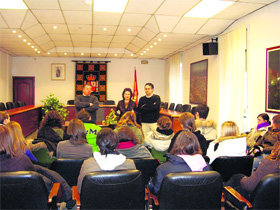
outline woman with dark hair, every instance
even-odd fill
[[[78,190],[80,191],[83,179],[85,175],[91,172],[107,170],[107,171],[118,170],[136,169],[135,165],[133,160],[127,158],[123,155],[116,151],[117,146],[118,148],[119,140],[117,134],[113,130],[109,128],[103,128],[98,132],[96,142],[99,148],[100,152],[94,152],[92,157],[84,161],[82,166],[80,172],[78,179]]]
[[[207,150],[208,146],[208,143],[205,138],[198,129],[196,132],[196,128],[194,115],[189,112],[184,112],[186,113],[182,113],[179,118],[179,121],[183,129],[183,130],[181,130],[176,133],[171,140],[170,147],[169,145],[168,152],[169,152],[172,150],[174,143],[178,135],[184,130],[188,130],[189,131],[193,133],[197,138],[199,142],[203,155],[206,155]]]
[[[120,100],[117,105],[116,112],[117,115],[119,115],[120,119],[124,113],[128,111],[134,111],[132,110],[136,107],[136,103],[133,101],[132,100],[132,90],[129,88],[125,88],[122,93],[122,96],[123,100]]]
[[[271,123],[269,120],[269,116],[265,113],[262,113],[257,116],[257,126],[251,129],[249,133],[246,138],[247,142],[247,148],[250,150],[261,137],[267,132],[268,128],[269,127]]]
[[[87,158],[92,156],[92,149],[91,145],[88,144],[86,138],[86,131],[84,125],[82,121],[78,119],[72,119],[69,124],[68,128],[67,129],[67,133],[70,137],[70,140],[67,140],[59,142],[57,148],[57,158]]]
[[[144,145],[140,144],[138,139],[133,131],[127,126],[122,126],[117,132],[119,140],[119,144],[117,148],[117,151],[124,155],[128,158],[145,158],[152,157],[151,153],[149,151]]]
[[[148,186],[150,190],[153,194],[158,195],[163,179],[167,174],[177,172],[207,171],[211,170],[210,166],[207,164],[202,156],[202,152],[197,137],[191,132],[187,130],[184,130],[178,135],[170,153],[171,154],[166,154],[168,161],[164,163],[157,168],[155,177],[153,177]]]

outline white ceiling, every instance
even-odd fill
[[[236,20],[275,1],[276,0],[235,0],[234,4],[216,15],[208,19],[204,18],[193,18],[183,17],[185,13],[201,1],[199,0],[128,0],[124,13],[93,12],[93,5],[86,4],[84,0],[24,0],[29,10],[0,10],[0,50],[15,56],[45,56],[98,57],[149,58],[155,58],[164,59],[175,53],[189,48],[197,44],[202,43],[221,33]],[[14,29],[17,33],[12,33]]]

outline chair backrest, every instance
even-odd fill
[[[182,104],[177,104],[175,108],[175,111],[179,112],[183,112]]]
[[[74,100],[68,100],[67,103],[69,105],[74,105]]]
[[[145,185],[148,184],[149,181],[151,177],[153,177],[155,175],[156,169],[159,165],[159,163],[157,159],[153,158],[135,158],[134,160],[133,158],[137,170],[141,171],[143,180],[143,182]]]
[[[258,185],[252,194],[253,203],[253,208],[256,209],[280,209],[280,203],[279,199],[280,193],[279,195],[280,183],[280,174],[275,174],[270,174],[265,176]]]
[[[6,107],[4,103],[2,101],[0,104],[0,111],[2,111],[6,110]]]
[[[6,106],[7,110],[15,108],[14,107],[13,102],[6,102]]]
[[[105,100],[104,103],[104,105],[115,105],[115,101],[113,100]]]
[[[55,171],[61,175],[67,182],[70,186],[74,186],[77,185],[77,182],[81,167],[85,159],[69,159],[59,158],[61,159],[57,159],[51,164],[50,169]]]
[[[221,207],[222,183],[222,179],[219,173],[212,171],[206,171],[204,172],[187,172],[171,173],[166,176],[163,180],[160,191],[159,198],[159,208],[162,209],[220,209]]]
[[[168,109],[168,102],[164,102],[163,109]]]
[[[191,105],[187,104],[185,104],[182,106],[182,110],[184,110],[181,112],[191,112]]]
[[[144,209],[145,205],[145,190],[144,186],[142,182],[141,172],[138,170],[121,170],[119,171],[106,171],[94,172],[87,174],[84,178],[82,183],[80,196],[81,204],[81,208],[88,209]]]
[[[16,172],[4,172],[0,173],[1,193],[1,203],[0,201],[1,209],[49,209],[48,202],[48,192],[46,188],[43,180],[41,176],[37,172],[25,171],[20,171]]]
[[[18,106],[20,105],[16,102],[11,102],[13,103],[13,107],[16,108],[20,107]]]
[[[252,171],[253,163],[253,157],[251,156],[240,156],[234,157],[226,156],[222,156],[217,158],[211,163],[211,165],[212,169],[220,173],[223,179],[223,181],[228,181],[232,176],[232,175],[240,173],[246,175],[246,176],[250,176]]]
[[[169,110],[174,110],[175,104],[176,103],[170,103]]]

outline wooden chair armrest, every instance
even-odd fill
[[[229,186],[227,186],[223,188],[224,194],[226,195],[227,193],[231,195],[240,202],[244,203],[249,207],[247,208],[251,208],[253,207],[251,203],[239,193],[233,188]]]
[[[146,193],[145,199],[147,195],[147,198],[149,202],[149,204],[153,203],[151,202],[153,199],[155,206],[159,206],[159,202],[157,196],[156,196],[150,192],[149,188],[147,186],[145,189],[145,195]]]
[[[80,200],[80,195],[78,191],[77,186],[73,186],[72,189],[72,199],[76,201],[77,210],[78,208],[79,210],[81,205]]]
[[[59,183],[54,183],[48,197],[48,203],[52,203],[53,202],[53,198],[56,197],[57,199],[57,201],[59,201],[62,195],[61,186],[61,184]]]

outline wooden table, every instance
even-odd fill
[[[171,119],[172,123],[172,128],[174,132],[175,133],[179,131],[180,130],[182,130],[182,127],[178,119],[179,119],[179,118],[182,113],[180,112],[164,109],[161,109],[160,111],[160,115],[163,116],[167,116]]]
[[[13,109],[7,110],[7,112],[10,116],[11,121],[15,121],[19,123],[21,125],[23,133],[25,137],[31,134],[36,131],[39,127],[40,122],[42,118],[42,109],[41,111],[42,106],[28,105],[30,106],[26,106]]]

